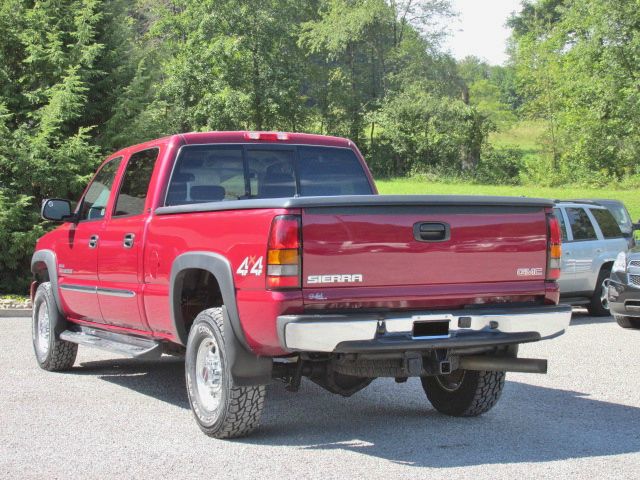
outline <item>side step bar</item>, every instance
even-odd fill
[[[161,343],[156,341],[140,337],[111,332],[85,327],[79,327],[76,329],[63,331],[59,336],[63,340],[81,345],[90,346],[109,351],[115,353],[143,359],[158,359],[162,354],[163,349]]]

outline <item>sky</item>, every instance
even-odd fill
[[[452,20],[450,27],[451,35],[444,43],[444,47],[450,51],[456,59],[461,59],[469,55],[473,55],[483,59],[494,65],[502,65],[506,59],[505,48],[510,32],[505,24],[511,13],[520,10],[521,0],[452,0],[453,9],[459,13],[459,18]]]

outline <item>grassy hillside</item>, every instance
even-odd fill
[[[640,197],[637,190],[589,189],[577,187],[557,188],[529,186],[506,186],[440,183],[434,183],[418,178],[403,178],[397,179],[375,181],[381,194],[445,194],[519,196],[538,197],[558,199],[583,198],[607,198],[623,200],[635,222],[640,218]]]
[[[491,133],[489,137],[489,142],[497,147],[516,147],[528,152],[538,152],[542,149],[539,141],[544,132],[545,128],[544,123],[540,121],[528,120],[523,120],[509,127],[496,132]]]

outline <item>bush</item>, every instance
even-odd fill
[[[30,261],[37,238],[44,233],[38,216],[33,207],[33,198],[25,195],[11,195],[8,190],[0,188],[0,246],[0,292],[7,293],[16,293],[23,294],[28,291],[30,277]]]
[[[487,147],[482,153],[480,160],[474,173],[473,178],[478,183],[502,185],[516,185],[520,183],[520,173],[523,167],[523,154],[522,150],[515,148],[502,148],[498,149],[491,147]]]
[[[436,97],[416,85],[406,91],[391,95],[383,103],[382,107],[371,119],[377,126],[380,132],[371,156],[374,171],[388,175],[399,176],[418,171],[450,171],[473,170],[477,162],[490,130],[494,128],[493,124],[474,107],[465,104],[460,100]]]

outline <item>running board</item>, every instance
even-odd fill
[[[156,341],[140,337],[111,332],[85,327],[78,327],[78,329],[63,331],[60,335],[60,339],[81,345],[90,346],[116,353],[143,359],[156,359],[161,357],[163,349],[161,343]]]

